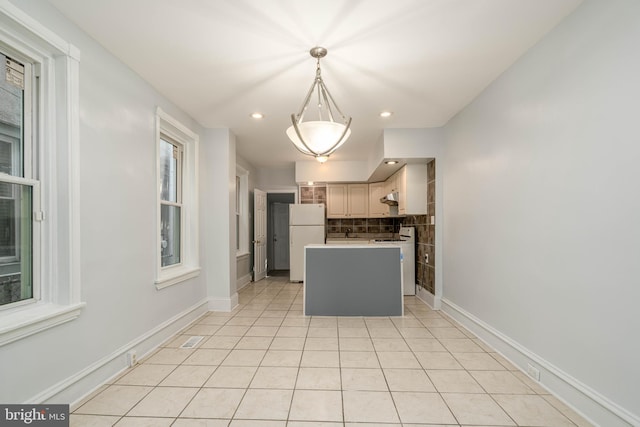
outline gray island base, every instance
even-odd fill
[[[323,316],[403,316],[403,298],[401,254],[400,247],[381,245],[310,245],[305,247],[304,310],[304,315]]]

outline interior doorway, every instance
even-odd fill
[[[267,193],[267,255],[268,275],[272,276],[289,271],[289,204],[295,203],[295,193]]]

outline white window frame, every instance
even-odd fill
[[[183,257],[182,252],[184,245],[185,239],[183,234],[185,229],[184,224],[183,214],[185,211],[183,201],[183,182],[184,160],[184,144],[174,140],[165,133],[161,131],[159,145],[160,146],[162,140],[172,146],[174,151],[177,151],[176,166],[176,201],[170,201],[160,198],[160,210],[164,206],[171,206],[180,208],[180,239],[178,243],[179,247],[180,260],[176,263],[165,266],[160,265],[162,269],[174,267],[182,264]],[[160,165],[159,174],[159,180],[162,170]],[[159,149],[157,153],[161,153]],[[162,252],[162,247],[160,249]]]
[[[17,174],[14,170],[8,176],[0,172],[0,181],[9,183],[22,184],[19,182],[15,182],[12,178],[21,177],[27,180],[32,177],[32,160],[31,156],[32,134],[31,129],[33,125],[32,121],[31,113],[33,101],[33,72],[31,64],[23,64],[25,77],[23,90],[24,95],[23,106],[23,131],[25,146],[21,147],[23,164],[21,173]],[[0,127],[0,143],[10,144],[11,148],[12,165],[16,165],[20,163],[19,150],[16,149],[22,142],[19,137],[3,133]],[[19,257],[17,253],[15,255],[5,256],[0,256],[0,261],[4,262],[19,261]],[[15,229],[15,241],[19,242],[19,230]],[[5,309],[16,303],[12,303],[8,305],[0,305],[0,310]],[[0,53],[5,53],[3,47],[4,46],[0,46]],[[38,286],[33,284],[34,293]],[[34,235],[34,239],[39,239],[39,235]],[[7,199],[7,198],[0,196],[0,199]],[[0,126],[6,126],[1,123]]]
[[[157,216],[156,239],[156,276],[155,285],[158,290],[183,282],[199,275],[201,269],[199,263],[199,226],[198,203],[198,154],[199,136],[181,123],[158,107],[156,113],[156,178]],[[182,150],[181,197],[182,201],[181,214],[181,255],[180,262],[171,266],[162,267],[161,258],[161,205],[165,202],[161,200],[160,140],[164,134],[170,142],[180,145]]]
[[[244,256],[249,254],[249,214],[248,210],[249,206],[249,200],[248,183],[249,171],[245,169],[240,165],[236,165],[236,182],[239,183],[239,188],[236,188],[236,232],[238,236],[238,241],[236,245],[236,257]]]
[[[8,1],[0,0],[0,43],[3,51],[13,58],[31,66],[34,85],[33,90],[37,100],[25,114],[25,120],[31,120],[33,129],[31,142],[25,141],[25,152],[33,147],[33,156],[40,160],[30,172],[26,170],[29,164],[25,164],[25,178],[16,178],[16,183],[33,186],[34,226],[33,267],[34,297],[19,304],[13,304],[0,311],[0,346],[4,345],[76,319],[85,305],[81,300],[79,176],[79,105],[78,98],[80,53],[78,49],[55,34]]]

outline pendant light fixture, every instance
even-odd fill
[[[338,107],[322,79],[320,65],[320,59],[327,55],[327,49],[320,47],[315,47],[310,50],[310,55],[317,60],[316,76],[306,96],[299,112],[291,115],[292,125],[285,132],[298,150],[304,154],[312,156],[321,163],[326,162],[331,154],[347,140],[351,133],[351,117],[347,118]],[[316,106],[310,109],[311,97],[317,98]],[[305,114],[311,116],[311,120],[303,121]]]

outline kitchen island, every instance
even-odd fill
[[[327,316],[403,316],[403,295],[401,267],[401,252],[400,247],[372,245],[328,245],[305,245],[304,311],[304,315]]]

